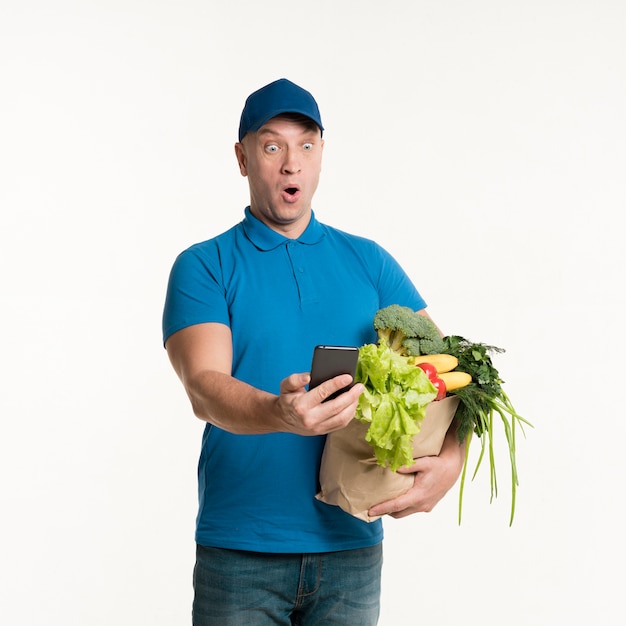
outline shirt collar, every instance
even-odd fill
[[[319,242],[324,236],[325,232],[323,227],[316,219],[312,210],[309,224],[303,233],[295,240],[286,237],[267,226],[252,214],[248,205],[245,210],[245,217],[241,224],[248,239],[260,250],[267,251],[275,248],[288,241],[296,241],[303,244],[313,245]]]

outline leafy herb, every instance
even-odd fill
[[[532,427],[531,423],[518,414],[502,387],[503,382],[491,359],[491,353],[505,352],[500,348],[480,343],[473,343],[462,337],[456,335],[444,337],[444,352],[456,356],[459,361],[457,370],[469,373],[472,377],[472,383],[452,392],[461,399],[456,414],[459,442],[466,440],[468,452],[472,431],[481,439],[481,450],[472,479],[476,476],[486,451],[488,452],[490,471],[491,499],[497,496],[497,483],[493,442],[494,432],[494,415],[498,415],[502,421],[509,450],[512,494],[510,519],[509,524],[513,522],[515,510],[516,490],[519,483],[516,464],[516,426],[519,425],[523,431],[524,424]],[[467,454],[462,472],[459,499],[459,524],[462,516],[462,501],[469,454]]]

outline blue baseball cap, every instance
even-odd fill
[[[311,93],[285,78],[281,78],[257,90],[248,97],[241,115],[239,130],[239,142],[244,137],[246,133],[258,131],[269,120],[283,113],[295,113],[303,115],[314,121],[323,133],[323,128],[318,106]]]

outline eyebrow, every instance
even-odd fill
[[[258,134],[260,136],[269,135],[276,136],[280,134],[276,132],[271,130],[271,129],[264,128],[260,130],[259,129]]]

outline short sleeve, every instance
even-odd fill
[[[174,333],[191,325],[209,322],[218,322],[229,326],[229,317],[218,254],[215,246],[206,244],[202,247],[193,246],[179,254],[172,267],[168,283],[162,321],[163,343]]]
[[[378,289],[381,308],[394,304],[399,304],[403,306],[407,306],[417,311],[423,309],[427,306],[426,302],[419,292],[412,281],[394,257],[382,247],[378,246],[381,259],[380,266],[380,274],[378,280]]]

